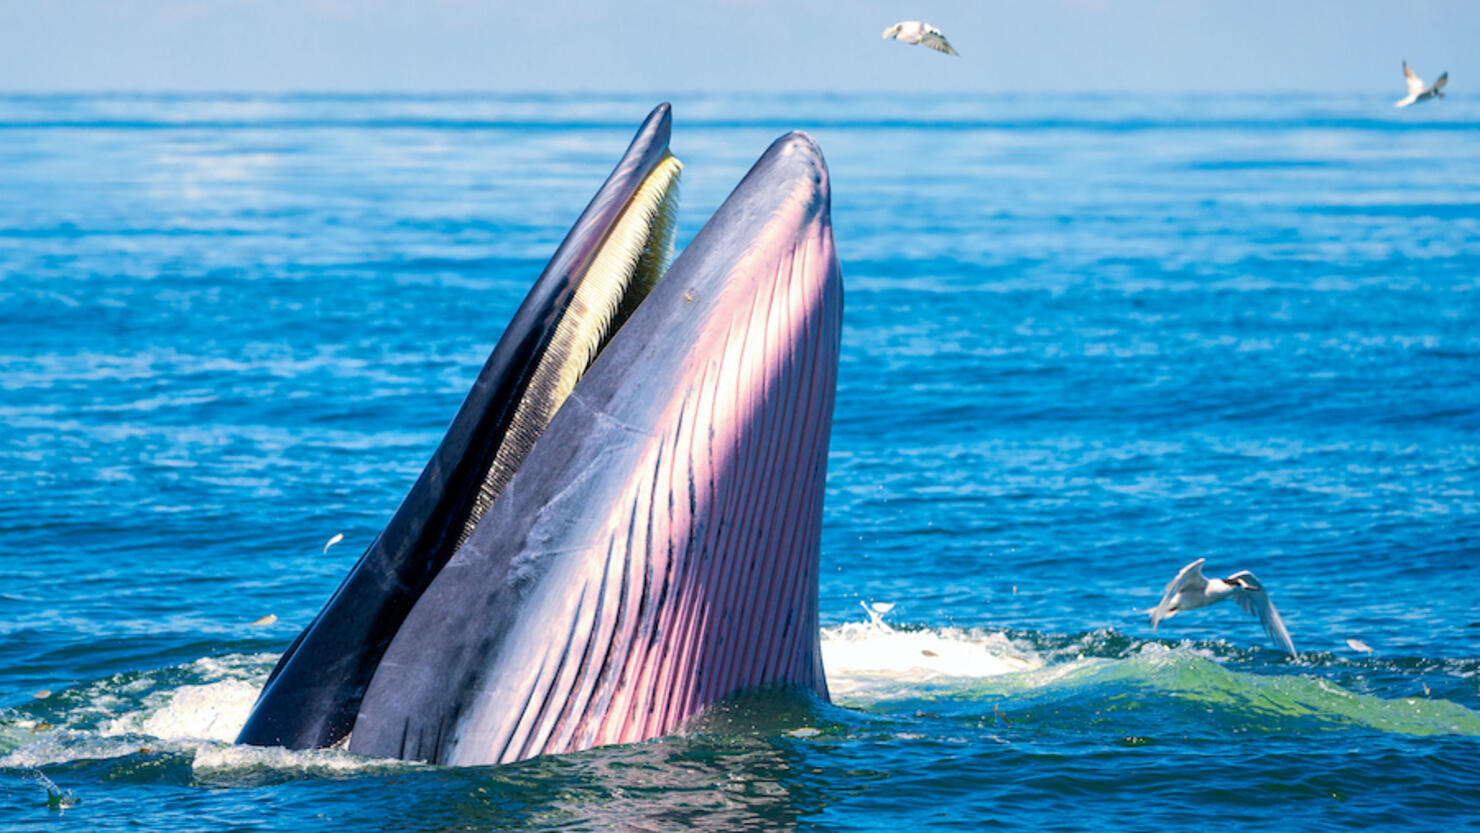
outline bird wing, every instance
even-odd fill
[[[1183,568],[1175,578],[1166,586],[1162,599],[1150,615],[1153,631],[1162,619],[1169,615],[1171,602],[1181,591],[1189,589],[1199,591],[1206,587],[1207,582],[1201,571],[1206,558],[1200,558]]]
[[[1292,656],[1296,656],[1296,650],[1281,618],[1263,586],[1251,572],[1241,571],[1227,580],[1238,585],[1233,594],[1234,600],[1244,611],[1257,618],[1269,636],[1276,642],[1278,646]]]
[[[1202,573],[1202,568],[1205,563],[1206,558],[1199,558],[1182,569],[1179,573],[1164,589],[1164,596],[1170,596],[1175,592],[1187,587],[1197,590],[1206,587],[1207,582]]]
[[[1426,87],[1422,79],[1413,73],[1404,60],[1403,65],[1403,70],[1407,86],[1410,96],[1416,95],[1424,91]]]
[[[1447,70],[1439,77],[1429,91],[1436,93],[1446,85],[1447,81]]]
[[[921,44],[946,54],[959,56],[958,52],[951,46],[941,31],[933,26],[926,26],[924,35],[920,39]]]

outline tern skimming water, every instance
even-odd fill
[[[1200,558],[1185,567],[1167,586],[1160,602],[1150,615],[1153,631],[1160,621],[1182,611],[1204,607],[1231,597],[1246,612],[1258,618],[1268,634],[1281,648],[1293,656],[1297,654],[1282,620],[1262,585],[1251,572],[1241,571],[1225,579],[1206,579],[1201,571],[1205,560]]]
[[[1444,96],[1441,90],[1447,82],[1447,71],[1442,74],[1432,86],[1427,86],[1424,81],[1410,70],[1405,60],[1402,65],[1408,90],[1408,96],[1394,103],[1396,107],[1403,107],[1435,97],[1443,98]]]
[[[939,29],[923,21],[902,21],[891,26],[883,32],[882,38],[892,38],[906,43],[923,45],[935,50],[951,55],[959,55]]]

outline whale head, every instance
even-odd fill
[[[499,341],[433,458],[389,523],[319,615],[281,658],[238,741],[303,748],[341,744],[358,753],[448,764],[496,763],[666,735],[709,705],[743,690],[788,685],[826,697],[817,620],[820,525],[841,326],[842,288],[830,225],[828,175],[820,150],[806,133],[776,139],[686,249],[666,269],[679,165],[667,149],[672,116],[665,104],[651,113],[616,168],[568,235]]]

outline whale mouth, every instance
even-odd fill
[[[645,175],[636,180],[622,210],[616,214],[585,266],[570,276],[571,289],[553,309],[544,342],[532,358],[520,389],[513,398],[491,458],[474,488],[464,488],[475,497],[460,522],[452,522],[459,533],[452,548],[456,550],[466,541],[570,394],[614,334],[645,299],[671,262],[681,162],[665,148]]]
[[[795,684],[826,697],[816,613],[821,510],[841,319],[841,279],[832,245],[826,168],[811,138],[794,132],[775,142],[677,260],[672,252],[681,163],[668,151],[672,115],[666,103],[650,113],[618,164],[566,236],[500,338],[430,461],[392,517],[324,607],[279,659],[237,741],[302,749],[344,745],[359,753],[456,764],[491,763],[658,736],[722,696],[748,687]]]
[[[502,335],[428,465],[390,521],[312,623],[290,644],[271,673],[238,742],[316,749],[345,743],[365,687],[401,621],[438,573],[478,525],[602,349],[648,295],[671,263],[681,163],[668,149],[672,109],[664,103],[646,119],[615,169],[571,228]],[[363,639],[364,651],[347,653],[341,646]],[[385,590],[378,597],[365,591],[375,585]]]

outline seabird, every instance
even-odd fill
[[[883,621],[883,617],[893,609],[895,605],[894,603],[881,602],[876,602],[869,604],[859,601],[860,605],[864,608],[870,620],[871,624],[888,629],[890,628]]]
[[[1295,657],[1296,651],[1283,623],[1263,586],[1251,572],[1241,571],[1225,579],[1206,579],[1201,572],[1206,559],[1200,558],[1188,565],[1167,585],[1160,603],[1150,614],[1152,629],[1156,629],[1160,621],[1182,611],[1204,607],[1231,597],[1248,613],[1258,618],[1266,631],[1279,647]]]
[[[886,39],[891,38],[910,44],[920,44],[950,55],[959,55],[939,29],[921,21],[903,21],[893,25],[884,31],[882,37]]]
[[[1403,68],[1409,95],[1395,103],[1395,107],[1403,107],[1435,97],[1443,98],[1444,96],[1441,90],[1447,82],[1447,71],[1442,74],[1432,86],[1427,86],[1423,80],[1413,73],[1404,59]]]

